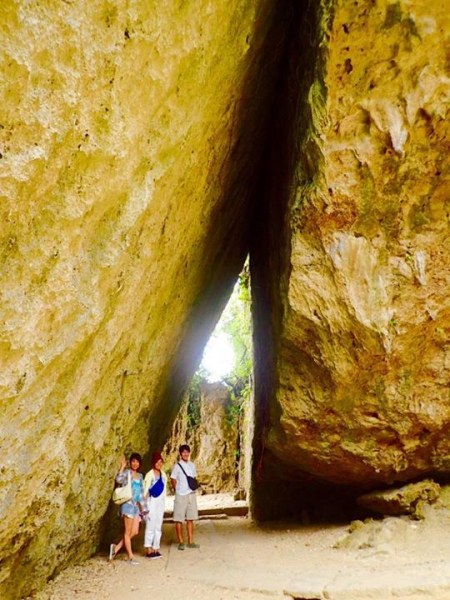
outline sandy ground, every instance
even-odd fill
[[[142,535],[134,542],[136,558],[140,559],[137,566],[128,565],[123,554],[110,563],[105,555],[99,555],[78,566],[65,570],[35,598],[39,600],[131,600],[156,597],[160,600],[256,600],[273,599],[367,600],[376,598],[380,600],[450,600],[450,512],[442,508],[429,509],[425,521],[413,521],[406,517],[369,521],[350,528],[348,524],[317,526],[280,522],[260,526],[246,517],[228,517],[218,515],[200,520],[196,525],[196,540],[200,545],[199,549],[178,550],[172,522],[163,524],[162,559],[148,560],[143,556]],[[224,498],[209,499],[217,507]]]

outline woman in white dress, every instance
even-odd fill
[[[150,559],[160,558],[162,556],[159,551],[162,532],[162,526],[164,514],[167,483],[167,475],[162,471],[163,461],[161,453],[155,452],[152,456],[152,468],[146,475],[144,481],[144,487],[147,504],[148,513],[146,517],[145,538],[144,545],[146,549],[146,557]]]

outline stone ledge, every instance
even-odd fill
[[[246,516],[249,511],[248,504],[244,501],[235,501],[232,495],[228,494],[207,494],[205,495],[197,495],[197,499],[199,518],[223,517],[236,516]],[[166,509],[164,515],[164,522],[171,522],[173,514],[173,508],[174,496],[168,496],[166,499]]]

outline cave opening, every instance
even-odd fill
[[[192,460],[196,464],[203,494],[227,494],[243,500],[248,497],[251,464],[253,407],[252,402],[253,379],[252,374],[253,362],[249,265],[247,260],[233,288],[231,295],[203,352],[202,359],[184,395],[177,415],[163,449],[169,471],[176,460],[179,446],[186,443],[192,448]]]

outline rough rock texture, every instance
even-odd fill
[[[262,516],[301,507],[302,493],[312,488],[304,473],[330,485],[373,486],[449,469],[450,269],[448,139],[448,7],[440,0],[286,2],[266,0],[188,0],[183,2],[6,0],[0,3],[0,275],[0,399],[2,464],[0,468],[0,597],[15,600],[36,587],[64,565],[89,555],[96,547],[121,453],[161,446],[182,395],[243,262],[252,238],[252,284],[256,335],[254,513]],[[260,159],[266,147],[272,149],[262,170]],[[292,43],[284,47],[288,25]],[[287,7],[285,22],[277,17]]]
[[[283,5],[263,0],[190,0],[182,2],[83,0],[78,2],[5,0],[0,3],[0,197],[0,398],[2,463],[0,473],[0,598],[15,599],[37,587],[63,565],[90,555],[96,549],[120,456],[132,449],[144,453],[164,438],[181,397],[248,252],[248,229],[273,82],[284,40],[275,10]]]
[[[255,476],[255,512],[262,516],[270,513],[264,494],[264,483],[274,476],[287,483],[299,480],[298,494],[306,492],[300,474],[306,472],[325,482],[358,486],[404,480],[432,471],[447,473],[450,469],[450,239],[449,120],[445,120],[449,104],[448,49],[449,11],[440,0],[395,2],[363,0],[355,2],[325,2],[315,5],[302,23],[290,53],[289,82],[280,94],[273,148],[285,148],[281,157],[274,152],[267,166],[266,203],[253,249],[252,272],[255,304],[256,400],[258,411]],[[299,502],[286,489],[272,511],[285,510],[282,497],[287,498],[291,507]],[[294,131],[285,124],[286,116],[295,124]]]
[[[190,445],[192,453],[191,458],[195,463],[203,493],[213,493],[230,492],[238,486],[239,432],[238,425],[231,409],[229,388],[220,382],[215,383],[201,382],[201,394],[198,405],[198,413],[193,424],[193,418],[188,416],[188,403],[184,402],[183,406],[174,423],[171,434],[164,448],[163,452],[167,466],[171,469],[178,459],[178,449],[180,445],[186,443]]]
[[[440,485],[431,480],[424,480],[424,481],[408,484],[397,488],[371,492],[358,497],[357,501],[359,505],[384,515],[411,515],[417,519],[423,518],[423,508],[436,502],[440,495]]]

